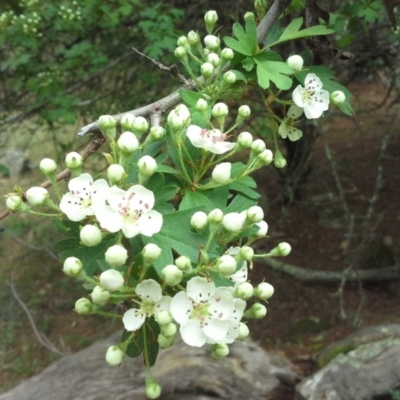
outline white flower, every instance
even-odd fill
[[[173,317],[180,325],[180,331],[183,341],[190,346],[201,347],[207,342],[224,342],[228,333],[230,326],[230,319],[234,310],[234,300],[231,294],[223,288],[216,288],[214,282],[209,281],[205,278],[197,277],[193,277],[187,284],[186,292],[182,291],[176,294],[171,301],[170,310]]]
[[[98,207],[105,204],[106,194],[109,188],[108,184],[105,179],[100,179],[93,182],[92,175],[85,173],[78,177],[71,179],[68,185],[70,192],[65,194],[62,198],[59,207],[67,216],[71,221],[79,221],[88,216],[94,215]]]
[[[160,231],[163,221],[162,215],[158,212],[152,209],[154,205],[155,200],[153,192],[140,185],[135,185],[125,191],[115,186],[111,187],[107,193],[107,200],[109,205],[103,205],[96,209],[96,216],[102,228],[110,232],[117,232],[121,229],[127,238],[131,238],[139,234],[146,236],[151,236]]]
[[[303,135],[302,131],[294,126],[295,120],[299,118],[303,113],[303,109],[296,105],[292,105],[289,109],[286,116],[282,121],[281,125],[279,127],[278,131],[279,135],[283,138],[287,138],[291,141],[295,141],[300,139]]]
[[[248,267],[247,262],[243,261],[238,270],[233,274],[228,277],[235,285],[236,286],[241,283],[246,282],[248,278]],[[230,247],[227,251],[226,253],[232,256],[234,256],[240,253],[241,248],[239,247]]]
[[[125,328],[128,331],[136,331],[142,326],[146,318],[155,315],[164,310],[169,310],[169,306],[171,301],[171,297],[162,295],[162,289],[159,283],[152,279],[148,279],[143,281],[137,285],[135,291],[141,301],[139,308],[133,308],[125,312],[122,320]]]
[[[293,92],[292,97],[295,104],[299,107],[304,109],[305,116],[309,119],[314,119],[320,117],[324,111],[328,110],[329,106],[329,92],[325,90],[322,90],[322,83],[320,79],[315,74],[311,73],[306,76],[304,84],[305,88],[304,89],[301,85],[297,86]]]
[[[220,130],[216,129],[209,130],[195,125],[190,125],[187,129],[186,134],[190,141],[193,146],[198,148],[202,148],[211,152],[215,154],[222,154],[233,149],[235,147],[235,143],[225,142],[226,134],[223,134]]]

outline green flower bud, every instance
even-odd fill
[[[120,347],[116,346],[110,346],[107,350],[105,358],[107,363],[111,366],[117,366],[121,365],[125,356],[125,354],[121,349]]]
[[[214,70],[214,66],[210,63],[208,62],[202,64],[200,69],[201,73],[201,74],[204,78],[208,78],[209,77],[213,74]]]
[[[117,122],[115,118],[113,116],[109,115],[102,115],[98,120],[99,128],[103,131],[106,136],[112,139],[114,139],[116,135],[116,130]]]
[[[216,11],[212,10],[213,11],[209,11],[206,13],[204,18],[206,26],[206,29],[208,33],[212,33],[213,30],[215,25],[218,20],[218,16]]]
[[[51,175],[55,173],[57,169],[57,163],[53,160],[49,158],[46,158],[42,159],[39,166],[42,173],[47,176],[47,175]]]
[[[95,286],[91,294],[92,302],[99,305],[104,305],[107,303],[111,296],[110,292],[106,290],[99,286]]]
[[[298,55],[293,55],[289,57],[286,62],[290,68],[291,67],[295,72],[297,72],[301,71],[303,67],[304,61],[302,57]]]
[[[74,257],[68,257],[64,262],[63,267],[63,271],[67,276],[74,277],[78,276],[82,271],[83,269],[82,263],[78,258]]]
[[[220,39],[217,37],[213,35],[208,35],[204,38],[204,42],[207,49],[211,50],[215,50],[219,49],[220,43]]]
[[[261,282],[254,291],[254,296],[255,296],[263,300],[268,300],[274,293],[274,287],[268,283],[266,282]]]
[[[200,37],[198,33],[192,30],[188,34],[188,41],[190,45],[194,46],[200,43]]]
[[[287,162],[285,158],[283,156],[280,150],[276,150],[274,158],[274,164],[276,168],[283,168],[286,166]]]
[[[92,304],[89,300],[85,298],[80,298],[82,299],[77,300],[75,304],[75,310],[78,314],[82,315],[86,315],[91,313],[92,309]]]
[[[335,91],[331,93],[330,98],[331,102],[335,105],[341,105],[346,99],[346,98],[345,94],[341,91]]]
[[[215,344],[212,346],[212,350],[211,354],[214,359],[219,360],[229,355],[229,348],[227,344]]]

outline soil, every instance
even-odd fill
[[[291,243],[292,253],[281,261],[309,270],[342,271],[348,268],[383,268],[399,262],[400,236],[398,226],[400,219],[400,145],[398,103],[388,107],[394,99],[391,95],[384,101],[388,90],[378,82],[367,84],[351,85],[350,89],[354,95],[354,107],[357,113],[354,118],[345,117],[337,111],[330,111],[321,127],[323,135],[332,153],[332,164],[326,156],[323,139],[318,139],[315,146],[313,168],[306,187],[302,188],[300,199],[285,208],[279,198],[281,188],[272,167],[259,182],[268,194],[269,210],[266,219],[269,225],[269,236],[261,246],[268,250],[281,241]],[[259,264],[250,272],[250,279],[255,284],[265,279],[275,287],[275,294],[269,301],[267,318],[250,322],[251,335],[269,351],[289,359],[300,376],[306,376],[316,369],[313,356],[321,348],[361,327],[389,322],[400,322],[400,281],[376,282],[366,284],[345,282],[304,284],[284,273],[271,270],[267,266]],[[47,259],[47,273],[31,275],[32,286],[37,278],[44,291],[38,304],[28,304],[37,320],[46,315],[52,316],[51,324],[47,327],[46,334],[53,342],[59,343],[61,337],[68,350],[75,351],[119,328],[118,323],[103,332],[103,319],[78,316],[71,311],[71,300],[57,298],[57,289],[48,284],[59,280],[59,264]],[[38,344],[24,315],[20,311],[17,319],[22,326],[16,343],[9,339],[15,349],[14,358],[5,360],[1,369],[0,386],[3,390],[20,380],[40,371],[51,359],[42,355],[49,353]],[[35,363],[28,371],[20,371],[15,361],[29,359],[30,349],[25,343],[36,346]],[[268,399],[281,400],[293,400],[294,387],[282,386]],[[25,301],[32,298],[35,288],[19,287]],[[339,194],[332,166],[340,178],[343,195]],[[83,342],[76,339],[85,334],[89,339]],[[355,223],[351,226],[346,215],[351,215]],[[7,327],[6,321],[0,319],[0,328]],[[387,147],[382,151],[383,140],[387,140]],[[5,255],[13,252],[11,243]],[[47,361],[41,363],[41,356]]]

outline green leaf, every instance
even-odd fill
[[[189,107],[195,107],[197,101],[201,98],[205,100],[206,100],[202,94],[203,93],[185,90],[179,90],[179,94],[181,97],[184,103]]]
[[[143,335],[142,328],[135,332],[130,342],[127,347],[126,351],[126,355],[133,358],[137,357],[142,353],[143,349]],[[122,335],[121,342],[122,342],[126,341],[132,334],[133,333],[125,330],[125,328]]]
[[[187,190],[184,195],[182,200],[179,206],[179,210],[184,210],[196,208],[198,207],[207,212],[212,210],[212,209],[216,208],[212,202],[203,192],[197,191],[192,192],[191,190]]]
[[[278,40],[272,43],[267,44],[269,48],[283,42],[310,36],[327,35],[334,33],[334,30],[330,29],[323,25],[318,25],[314,26],[301,30],[299,30],[303,22],[303,18],[302,17],[292,20],[291,22],[286,28]]]
[[[258,54],[254,59],[257,65],[257,78],[259,86],[265,89],[269,88],[271,80],[275,84],[278,89],[284,90],[288,90],[292,85],[292,78],[283,74],[293,74],[293,70],[286,63],[281,61],[280,57],[277,53],[269,51],[263,52]]]
[[[217,287],[229,287],[234,285],[232,281],[231,280],[215,271],[210,271],[209,274],[216,286]]]
[[[150,318],[146,318],[143,328],[146,333],[146,337],[147,359],[144,354],[144,362],[146,367],[151,367],[155,364],[159,351],[158,336],[160,332],[160,328],[159,324],[155,321],[154,316]]]
[[[237,40],[233,38],[229,37],[224,37],[224,41],[227,46],[231,48],[235,51],[242,54],[249,56],[253,55],[257,52],[258,48],[257,41],[257,32],[256,28],[255,21],[251,19],[246,19],[245,29],[238,23],[233,24],[233,32]]]
[[[257,201],[239,193],[234,198],[225,211],[226,213],[233,212],[240,212],[245,210],[252,206],[256,205]]]

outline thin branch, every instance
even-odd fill
[[[9,286],[12,293],[14,297],[23,309],[27,316],[33,331],[39,343],[50,351],[59,355],[62,356],[66,355],[66,353],[58,349],[44,334],[39,332],[29,310],[25,304],[21,299],[18,294],[13,284],[7,282],[8,287]]]

